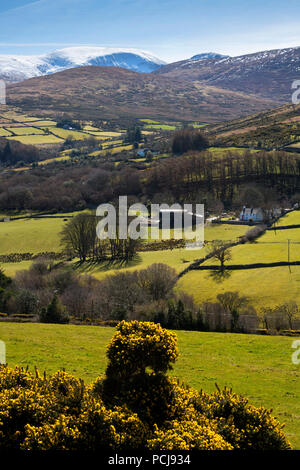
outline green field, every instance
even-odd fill
[[[209,124],[204,123],[200,124],[194,123],[191,125],[196,129],[203,128],[201,127],[205,127]]]
[[[43,127],[56,126],[57,123],[55,121],[49,120],[41,120],[39,121],[34,121],[32,124],[37,127]]]
[[[49,127],[49,131],[55,135],[56,136],[61,138],[66,139],[69,137],[71,137],[75,140],[80,140],[87,139],[89,136],[89,134],[83,132],[65,129],[54,127]]]
[[[11,120],[18,122],[28,122],[37,120],[37,118],[32,117],[25,115],[27,114],[18,113],[15,111],[11,110],[11,111],[2,112],[0,116],[6,119]]]
[[[248,297],[251,303],[259,310],[265,306],[274,306],[293,299],[300,305],[300,266],[293,266],[290,271],[288,267],[283,267],[237,271],[231,271],[229,277],[217,281],[211,275],[211,271],[193,271],[185,275],[178,283],[177,287],[192,295],[197,303],[208,301],[215,302],[217,294],[229,291],[236,291]],[[59,234],[65,223],[62,218],[26,219],[0,223],[0,254],[52,251],[57,252],[61,250]],[[288,256],[288,250],[287,239],[290,238],[290,261],[300,261],[300,229],[290,229],[288,230],[268,231],[254,243],[237,246],[232,249],[232,264],[265,262],[286,261]],[[164,263],[174,268],[178,272],[183,271],[191,262],[204,256],[207,252],[205,248],[201,250],[174,249],[174,250],[139,252],[133,260],[124,266],[117,263],[110,265],[106,263],[91,266],[87,264],[80,267],[79,272],[90,274],[101,280],[107,275],[115,273],[120,270],[131,271],[138,269],[143,269],[154,263]],[[235,241],[248,230],[249,226],[211,224],[205,227],[205,241],[211,241],[217,239],[229,241]],[[4,263],[3,267],[8,275],[14,276],[17,271],[30,266],[30,262],[17,263]],[[280,224],[288,225],[298,223],[300,218],[300,210],[289,214],[280,220]],[[205,264],[216,264],[211,260]]]
[[[8,128],[9,131],[17,136],[32,135],[44,135],[44,131],[35,127],[25,126],[27,127],[14,127]]]
[[[20,142],[26,145],[33,145],[52,144],[63,143],[62,139],[50,134],[48,135],[30,135],[18,136],[8,137],[9,140],[15,140]]]
[[[159,124],[159,122],[151,119],[140,119],[140,121],[145,123],[148,124]]]
[[[9,131],[5,129],[1,128],[0,129],[0,137],[7,137],[12,135],[13,134]]]
[[[234,153],[235,154],[243,154],[247,149],[247,151],[252,153],[254,152],[258,152],[258,150],[248,149],[237,147],[210,147],[206,150],[213,154],[213,156],[218,157],[216,158],[223,157],[230,152]]]
[[[59,234],[65,223],[62,218],[58,219],[50,218],[45,218],[41,219],[29,219],[13,220],[9,222],[4,222],[0,223],[0,254],[17,253],[28,253],[26,252],[36,253],[48,251],[59,251]]]
[[[236,271],[231,271],[229,277],[217,282],[211,275],[210,271],[192,271],[182,278],[179,283],[179,287],[192,293],[196,301],[200,303],[204,301],[215,301],[218,294],[228,291],[237,291],[242,295],[247,296],[252,304],[259,308],[267,306],[275,306],[291,300],[300,304],[300,266],[292,266],[290,270],[286,267],[282,267]],[[261,262],[269,263],[288,260],[288,239],[290,239],[290,261],[300,261],[300,229],[287,229],[289,230],[268,231],[255,242],[237,246],[231,250],[232,260],[227,264],[249,264]],[[281,219],[277,225],[288,225],[300,223],[300,211],[290,213]],[[203,264],[218,264],[210,260]],[[224,239],[221,232],[220,238]]]
[[[122,133],[120,132],[115,132],[101,131],[96,129],[96,131],[89,131],[89,135],[90,133],[91,135],[105,138],[110,137],[110,138],[114,137],[118,137],[122,136]]]
[[[248,297],[250,302],[259,310],[265,306],[276,306],[292,299],[300,305],[300,266],[294,266],[290,268],[282,267],[236,271],[231,271],[229,277],[217,281],[211,275],[211,271],[193,271],[185,275],[178,283],[177,287],[192,295],[197,303],[201,303],[205,301],[215,301],[218,294],[228,291],[236,291]],[[65,223],[63,213],[60,218],[24,219],[0,223],[0,254],[53,251],[58,253],[61,249],[59,235]],[[262,262],[288,261],[288,248],[287,239],[290,238],[290,261],[300,261],[300,229],[290,229],[287,230],[268,231],[255,242],[237,246],[232,249],[232,264],[245,264]],[[104,263],[91,266],[87,264],[80,267],[79,272],[86,272],[94,276],[98,279],[103,279],[106,275],[115,273],[120,270],[130,271],[138,269],[143,269],[154,263],[161,263],[168,264],[179,272],[185,269],[192,262],[204,256],[209,248],[198,250],[179,249],[159,251],[139,252],[132,261],[125,265]],[[216,239],[221,239],[227,241],[235,241],[248,230],[249,226],[211,224],[205,227],[205,240],[209,242]],[[289,214],[280,220],[280,224],[288,225],[294,223],[298,223],[300,218],[300,210]],[[25,269],[24,263],[10,264],[4,263],[3,267],[8,275],[14,275],[18,270]],[[211,259],[205,264],[216,264]],[[26,262],[28,267],[31,262]]]
[[[292,273],[290,273],[288,267],[282,267],[259,269],[254,269],[242,271],[235,271],[231,272],[230,277],[225,279],[221,282],[214,280],[208,271],[193,271],[184,276],[178,283],[178,287],[194,296],[195,301],[199,303],[206,301],[215,301],[218,294],[230,291],[237,291],[241,295],[246,296],[253,305],[258,311],[263,307],[274,307],[289,301],[295,301],[300,305],[300,266],[292,267]]]
[[[146,130],[147,129],[164,130],[168,130],[172,131],[177,129],[179,127],[175,125],[163,124],[148,124],[144,126]]]
[[[89,125],[85,125],[83,128],[83,130],[88,132],[95,131],[99,131],[99,129],[93,126]]]
[[[194,297],[196,302],[215,301],[218,294],[228,291],[237,291],[246,296],[258,309],[264,306],[274,306],[285,301],[294,300],[300,304],[300,266],[290,268],[284,267],[238,271],[231,272],[230,277],[219,282],[212,277],[209,271],[193,271],[184,276],[178,283],[178,288],[185,290]],[[51,251],[60,252],[60,239],[59,235],[65,223],[62,218],[26,219],[0,223],[0,254]],[[290,260],[300,260],[300,233],[299,229],[269,231],[254,243],[238,246],[232,249],[232,264],[245,263],[287,261],[287,238],[291,238],[290,253]],[[124,266],[118,264],[108,265],[104,263],[96,266],[83,265],[80,269],[81,273],[87,272],[99,279],[103,279],[106,275],[115,273],[121,269],[131,271],[137,269],[143,269],[154,263],[164,263],[170,265],[179,272],[185,269],[191,262],[202,257],[206,254],[206,249],[197,250],[176,249],[172,250],[143,252],[138,253],[133,261]],[[220,239],[227,241],[236,240],[250,228],[246,226],[224,225],[210,224],[205,229],[205,241]],[[17,264],[6,264],[2,265],[8,275],[14,275],[17,270],[24,269],[23,263]],[[300,212],[290,214],[283,219],[288,224],[300,216]],[[212,260],[205,264],[215,264]]]
[[[286,423],[286,433],[295,448],[300,449],[300,366],[293,365],[291,361],[292,347],[292,339],[285,337],[269,337],[250,335],[194,332],[178,331],[180,357],[175,366],[173,374],[196,388],[210,392],[214,391],[216,382],[220,387],[227,386],[248,397],[252,403],[274,409],[273,413],[282,423]],[[113,328],[103,327],[64,325],[25,324],[0,323],[0,339],[6,342],[8,365],[29,365],[32,370],[35,365],[42,371],[52,372],[64,368],[69,372],[90,382],[103,373],[106,365],[105,349],[114,332]]]
[[[283,217],[279,219],[279,220],[276,224],[276,226],[284,226],[293,225],[297,224],[300,225],[300,211],[294,211],[287,214]]]

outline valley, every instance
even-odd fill
[[[285,48],[235,56],[205,51],[189,59],[168,63],[138,49],[74,46],[24,58],[25,56],[0,57],[0,74],[7,82],[6,104],[0,104],[0,345],[6,345],[8,367],[0,365],[0,388],[6,408],[0,406],[0,436],[3,428],[8,436],[4,446],[55,449],[75,445],[96,447],[110,438],[110,449],[125,449],[122,439],[146,435],[140,449],[156,445],[158,450],[299,448],[299,365],[291,358],[300,335],[300,104],[291,104],[291,82],[296,78],[300,67],[300,48]],[[127,196],[128,205],[143,204],[128,214],[125,237],[121,236],[121,222],[116,222],[110,236],[101,238],[98,223],[112,210],[117,221],[121,197]],[[203,217],[204,243],[195,249],[188,249],[186,233],[177,235],[176,216],[192,215],[191,228]],[[18,422],[13,411],[6,412],[17,430],[15,434],[4,423],[6,410],[14,410],[20,399],[33,422]],[[177,204],[181,207],[159,210],[151,219],[151,205]],[[129,228],[133,221],[148,237],[132,237]],[[170,235],[163,237],[163,214],[169,215]],[[230,410],[229,417],[211,416],[212,411],[222,413],[223,401]],[[184,428],[178,431],[175,419],[180,410],[179,425],[197,426],[187,433]],[[240,432],[232,417],[236,412],[243,427]],[[287,424],[283,434],[273,418]],[[171,428],[156,431],[156,421]],[[55,422],[47,407],[56,406]],[[160,432],[163,439],[154,444],[154,434]],[[196,389],[171,380],[175,376]],[[238,398],[226,386],[251,400]],[[160,416],[162,411],[170,414],[170,422]],[[180,356],[172,371],[172,365],[177,358],[177,336]],[[36,409],[42,410],[35,427]],[[203,204],[203,212],[199,213],[195,204]],[[42,374],[30,375],[36,366]],[[272,408],[272,417],[261,407]],[[252,418],[257,426],[243,423]],[[156,226],[159,240],[150,229]],[[97,208],[106,205],[100,217]]]

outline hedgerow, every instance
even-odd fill
[[[171,369],[178,356],[176,335],[153,323],[136,321],[128,322],[123,321],[118,324],[116,332],[107,349],[108,363],[106,375],[88,386],[82,381],[61,370],[50,376],[42,375],[36,370],[35,374],[21,367],[0,366],[0,450],[96,450],[107,449],[120,450],[137,449],[160,450],[234,450],[283,450],[292,448],[282,431],[282,427],[267,409],[254,407],[244,398],[227,389],[219,390],[211,395],[197,391],[187,385],[167,376],[167,371]]]

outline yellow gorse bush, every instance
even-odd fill
[[[162,450],[230,450],[234,449],[251,450],[279,450],[290,449],[290,445],[282,431],[282,427],[267,409],[254,407],[246,399],[227,390],[218,390],[210,395],[196,390],[166,375],[178,356],[176,335],[153,323],[132,321],[120,323],[107,351],[109,361],[105,377],[99,378],[89,386],[66,372],[60,371],[50,376],[34,374],[20,367],[14,369],[0,365],[0,450],[96,450],[107,449],[120,450],[137,449]]]
[[[129,322],[121,321],[117,327],[117,331],[111,341],[107,349],[107,354],[109,361],[109,365],[107,370],[107,374],[112,375],[128,376],[138,372],[144,372],[147,367],[151,368],[155,372],[165,372],[172,367],[178,357],[177,338],[175,334],[163,328],[157,323],[133,321]]]

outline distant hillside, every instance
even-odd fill
[[[242,92],[248,94],[253,94],[264,98],[273,99],[278,103],[290,102],[292,93],[291,86],[293,81],[299,78],[300,64],[300,47],[296,48],[290,48],[267,51],[235,57],[208,58],[204,61],[200,54],[198,61],[197,56],[191,59],[163,66],[158,70],[153,73],[163,75],[173,79],[179,79],[227,89],[233,91]]]
[[[204,131],[218,142],[228,146],[240,146],[271,149],[285,149],[296,151],[300,151],[300,145],[292,148],[288,147],[292,144],[300,142],[300,105],[284,105],[277,108],[238,119],[206,127]]]
[[[270,100],[259,98],[242,93],[233,92],[212,86],[175,80],[164,75],[148,74],[141,74],[131,71],[114,67],[99,67],[95,66],[70,69],[50,75],[30,79],[23,82],[10,85],[7,91],[7,104],[21,107],[24,111],[47,116],[65,112],[82,119],[112,119],[122,117],[137,117],[162,118],[180,120],[194,120],[206,122],[224,121],[273,107],[276,103]]]

